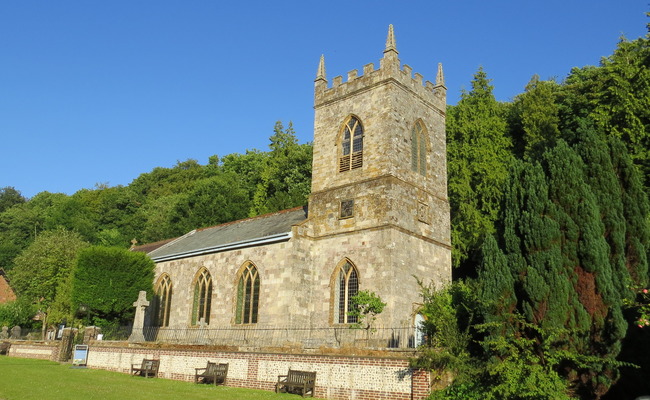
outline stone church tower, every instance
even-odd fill
[[[309,217],[299,230],[313,242],[309,251],[314,269],[321,271],[321,293],[314,293],[317,298],[335,299],[326,303],[314,301],[313,315],[319,320],[327,319],[332,324],[351,322],[346,317],[343,297],[354,294],[355,290],[371,290],[389,304],[378,321],[385,326],[409,326],[415,317],[420,292],[415,277],[440,286],[451,279],[450,223],[447,184],[445,125],[446,93],[441,65],[439,65],[435,84],[423,81],[422,75],[413,73],[408,65],[400,66],[392,24],[389,29],[385,50],[378,69],[372,64],[365,65],[361,77],[355,69],[348,73],[347,82],[336,76],[330,88],[326,77],[324,57],[321,58],[315,83],[315,114],[312,191],[309,201]]]

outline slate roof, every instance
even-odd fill
[[[247,219],[232,222],[212,227],[194,230],[183,236],[152,250],[148,254],[153,260],[157,262],[194,256],[270,243],[289,240],[291,236],[291,227],[304,221],[307,217],[307,207],[299,207]]]

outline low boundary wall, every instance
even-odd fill
[[[315,396],[334,400],[379,400],[383,399],[400,400],[420,400],[429,395],[431,375],[426,371],[409,369],[407,359],[398,357],[298,354],[212,350],[197,348],[158,348],[122,343],[92,341],[89,347],[87,367],[129,373],[132,364],[139,364],[143,358],[160,359],[159,378],[193,381],[196,368],[203,368],[210,361],[229,364],[226,386],[270,390],[274,390],[279,375],[286,374],[289,368],[317,372]],[[10,357],[36,358],[56,360],[59,352],[57,343],[13,343],[9,353]]]
[[[12,342],[12,343],[9,349],[8,356],[12,357],[42,359],[56,361],[58,358],[60,350],[60,343],[56,342],[36,342],[32,343],[28,342]]]

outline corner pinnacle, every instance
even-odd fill
[[[326,81],[326,75],[325,64],[324,55],[321,55],[318,68],[316,80],[322,80]]]
[[[437,73],[435,86],[443,86],[444,88],[445,84],[443,70],[442,63],[438,63],[438,68]]]
[[[392,24],[389,25],[387,40],[386,38],[386,46],[384,52],[385,53],[391,51],[395,51],[393,52],[398,53],[396,46],[396,42],[394,33],[394,29]]]

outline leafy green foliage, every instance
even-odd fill
[[[364,290],[359,292],[351,298],[351,311],[348,312],[348,315],[355,318],[357,322],[351,325],[351,328],[358,329],[365,329],[368,331],[373,331],[372,326],[378,315],[383,311],[387,304],[375,293],[371,291]]]
[[[36,313],[38,311],[36,305],[25,299],[19,299],[17,300],[0,304],[0,327],[6,326],[10,328],[17,325],[23,327],[30,327],[33,323],[32,318]]]
[[[538,76],[534,75],[531,81],[527,84],[525,93],[517,96],[511,111],[510,123],[516,152],[525,159],[539,157],[546,147],[552,146],[560,135],[559,126],[559,108],[556,99],[560,86],[555,81],[540,81]]]
[[[13,187],[5,187],[0,189],[0,213],[1,213],[15,205],[21,204],[26,202],[26,199],[22,196],[20,192]]]
[[[578,353],[562,350],[566,342],[566,330],[545,329],[536,324],[528,323],[520,316],[511,314],[511,318],[504,318],[505,325],[501,322],[493,322],[476,326],[477,331],[487,334],[481,343],[487,356],[485,365],[480,378],[485,388],[485,399],[569,399],[568,382],[561,377],[558,371],[568,360],[584,358]],[[524,331],[528,335],[521,335]]]
[[[58,317],[66,313],[69,309],[69,299],[61,298],[61,290],[66,286],[76,258],[79,251],[88,245],[79,234],[61,229],[48,231],[39,234],[34,242],[15,259],[16,267],[9,272],[10,281],[19,298],[38,305],[43,312],[52,313]]]
[[[138,297],[139,291],[145,290],[150,297],[153,292],[154,263],[144,253],[132,252],[123,249],[97,246],[93,246],[80,251],[74,269],[71,290],[72,303],[75,310],[82,304],[88,307],[94,323],[102,324],[117,321],[125,324],[133,315],[133,303]]]
[[[580,120],[587,119],[593,121],[600,130],[621,139],[625,144],[634,162],[641,170],[647,187],[650,183],[650,95],[650,35],[630,41],[623,38],[612,55],[602,59],[600,67],[574,68],[563,86],[561,113],[565,129],[575,131]]]
[[[410,367],[435,371],[437,378],[445,370],[452,371],[457,377],[456,381],[460,384],[472,378],[475,374],[475,370],[470,361],[470,356],[472,336],[470,330],[475,321],[477,298],[475,289],[469,284],[462,281],[458,281],[445,288],[438,290],[432,285],[425,285],[419,281],[423,304],[419,312],[425,318],[420,328],[425,332],[426,344],[418,349],[417,357],[410,360]]]
[[[274,127],[274,134],[270,139],[270,151],[262,166],[260,177],[253,199],[253,206],[251,210],[251,216],[282,210],[306,204],[311,189],[311,169],[312,149],[311,145],[302,145],[298,144],[291,122],[286,130],[279,120]]]
[[[204,179],[196,183],[194,189],[184,196],[181,196],[169,216],[172,225],[176,226],[179,234],[201,227],[215,225],[247,217],[250,203],[247,190],[241,186],[236,175],[232,173],[221,173],[213,177]]]

